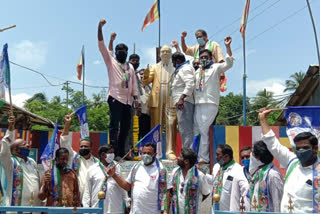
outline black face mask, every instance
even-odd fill
[[[56,167],[59,169],[64,169],[65,167],[65,165],[60,163],[56,163]]]
[[[122,64],[126,62],[127,55],[126,51],[125,51],[120,50],[116,52],[116,58],[118,62],[122,63]]]
[[[195,71],[198,70],[199,66],[194,66]]]
[[[185,167],[185,165],[184,161],[177,161],[177,165],[182,169],[186,168]]]
[[[90,152],[90,150],[88,149],[81,149],[80,148],[79,153],[81,156],[85,156],[89,154]]]
[[[140,63],[131,63],[133,66],[136,71],[138,67],[139,67]]]

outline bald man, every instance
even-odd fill
[[[0,160],[1,160],[3,169],[6,175],[7,185],[6,191],[5,206],[30,206],[30,200],[33,196],[34,203],[32,204],[35,206],[40,206],[40,201],[37,197],[39,189],[40,183],[40,178],[39,173],[36,162],[32,159],[28,157],[30,149],[28,143],[22,139],[13,140],[14,131],[15,123],[15,116],[10,116],[8,120],[8,129],[4,137],[1,142]]]

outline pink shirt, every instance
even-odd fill
[[[109,84],[108,97],[111,96],[120,102],[124,104],[132,105],[133,101],[133,96],[138,96],[137,84],[136,81],[134,69],[132,65],[129,64],[131,63],[125,64],[127,63],[123,64],[122,65],[125,71],[122,70],[119,65],[117,61],[111,54],[107,49],[105,45],[103,39],[102,41],[98,41],[98,46],[107,67],[108,72]],[[123,76],[125,72],[128,73],[128,83],[127,81],[128,87],[122,85],[126,83],[123,82]],[[129,70],[126,66],[129,65]]]

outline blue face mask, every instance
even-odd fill
[[[245,159],[241,160],[241,164],[242,163],[246,169],[249,169],[250,161],[250,159]]]
[[[20,150],[20,154],[26,157],[28,157],[30,152],[30,150],[25,149],[21,148]]]
[[[198,37],[200,38],[197,38],[198,44],[201,46],[205,45],[205,41],[202,37]]]
[[[312,158],[313,154],[313,153],[312,149],[301,149],[296,151],[296,155],[299,160],[302,164],[307,162]]]

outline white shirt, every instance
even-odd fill
[[[142,94],[142,96],[139,91],[139,95],[138,98],[141,105],[141,113],[145,114],[149,114],[148,102],[150,95],[151,91],[151,87],[149,85],[145,86],[143,86],[143,85],[140,79],[141,79],[141,77],[139,73],[137,74],[136,74],[139,79],[140,83],[140,87]]]
[[[244,201],[245,211],[250,211],[250,198],[249,200],[246,196],[247,192],[249,189],[249,184],[244,173],[244,167],[242,167],[242,174],[237,175],[239,176],[234,177],[232,185],[231,193],[230,206],[230,211],[241,211],[240,207],[241,203],[241,199],[242,197]]]
[[[194,103],[193,93],[195,84],[195,78],[194,73],[195,73],[194,69],[190,64],[188,61],[187,63],[178,68],[178,71],[175,71],[171,78],[173,78],[173,81],[171,86],[173,101],[174,104],[177,104],[182,94],[186,95],[185,101],[187,101],[191,103]]]
[[[204,87],[202,91],[198,91],[200,79],[200,67],[195,73],[196,82],[195,87],[194,94],[195,100],[195,104],[209,103],[219,105],[220,95],[220,75],[225,72],[233,66],[234,57],[230,56],[227,53],[226,57],[226,61],[222,63],[215,63],[211,65],[208,69],[205,69],[205,72]]]
[[[38,198],[38,193],[40,186],[40,178],[36,162],[30,158],[26,161],[18,157],[17,158],[21,168],[23,172],[23,184],[22,199],[21,206],[30,206],[30,201],[31,195],[33,192],[34,202],[33,206],[40,206],[41,201]],[[10,144],[13,140],[14,131],[10,131],[8,130],[5,135],[1,142],[1,146],[0,159],[1,160],[3,169],[6,175],[7,182],[6,197],[6,203],[5,201],[6,206],[11,206],[12,193],[13,181],[13,171],[14,167],[13,165],[13,161],[11,157]]]
[[[87,174],[87,185],[85,186],[85,190],[83,196],[82,203],[84,207],[99,207],[99,201],[98,194],[101,190],[101,185],[104,183],[105,175],[102,170],[98,163],[96,163],[90,167]],[[104,201],[104,212],[102,213],[107,213],[120,214],[124,213],[123,207],[123,203],[127,198],[127,192],[119,186],[113,178],[109,177],[107,181],[107,189]],[[121,169],[120,165],[116,165],[116,172],[119,176],[121,173]],[[105,173],[110,166],[110,165],[108,167],[104,167]]]
[[[132,192],[132,204],[130,214],[159,214],[161,211],[158,210],[158,187],[159,171],[156,164],[155,160],[150,166],[146,166],[142,163],[136,172],[133,191]],[[126,180],[130,185],[132,182],[131,178],[132,176],[132,168]],[[160,168],[161,170],[163,166],[159,160]]]
[[[78,175],[79,186],[80,196],[80,200],[82,200],[83,195],[85,187],[86,185],[87,187],[87,172],[90,166],[91,167],[94,163],[95,165],[95,161],[92,155],[91,156],[89,159],[81,158],[80,159],[80,167]],[[71,135],[67,136],[62,136],[61,134],[60,139],[60,146],[66,148],[69,152],[69,159],[68,164],[71,168],[72,167],[72,163],[74,158],[77,154],[78,153],[74,151],[72,147],[72,139]]]
[[[313,169],[312,165],[307,167],[303,167],[300,162],[299,162],[290,175],[284,185],[283,194],[281,202],[281,212],[289,212],[288,208],[289,204],[289,199],[293,200],[294,212],[297,213],[313,213],[312,205],[313,206],[312,196],[313,192],[312,190],[313,186],[306,183],[309,179],[313,184]],[[279,141],[271,129],[267,134],[264,135],[262,139],[265,143],[272,154],[280,163],[282,165],[287,167],[288,163],[297,156],[292,152],[285,146],[281,145]]]
[[[239,177],[242,182],[240,184],[240,189],[244,188],[247,183],[247,181],[242,172],[242,167],[238,163],[234,163],[234,164],[228,167],[225,171],[223,175],[222,184],[223,184],[222,191],[220,196],[220,200],[219,207],[221,211],[230,211],[231,208],[231,194],[233,182],[237,176]],[[208,179],[208,183],[212,182],[213,180],[213,186],[214,188],[218,185],[217,180],[218,176],[218,172],[220,169],[220,165],[219,167],[215,164],[216,169],[213,170],[212,178]],[[236,200],[232,202],[235,203],[239,203],[240,200]],[[214,212],[214,205],[211,210],[213,214]],[[235,206],[234,203],[232,206]]]
[[[193,169],[194,168],[189,169],[185,178],[184,177],[182,173],[180,174],[179,179],[178,196],[179,209],[179,213],[184,214],[185,212],[185,202],[187,186],[188,183],[191,178],[191,175],[190,170],[194,170]],[[198,204],[197,208],[199,213],[200,206],[200,202],[202,202],[203,196],[210,194],[210,190],[209,185],[207,182],[206,176],[199,170],[198,171],[199,179],[198,200]],[[168,182],[168,189],[169,189],[173,188],[174,184],[173,177],[176,172],[179,168],[180,167],[176,167],[172,172],[172,177]],[[180,191],[182,182],[184,185],[182,193]]]

